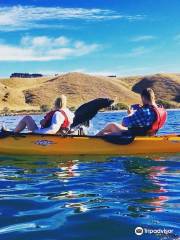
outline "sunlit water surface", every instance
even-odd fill
[[[35,239],[50,240],[63,239],[92,240],[110,240],[157,239],[179,239],[180,233],[180,155],[150,155],[148,156],[120,156],[116,157],[110,156],[101,157],[93,156],[49,157],[5,156],[0,156],[0,239],[7,240]],[[93,134],[107,122],[120,121],[125,113],[120,112],[116,113],[101,113],[94,119],[89,134]],[[168,121],[166,125],[160,133],[180,133],[180,111],[170,111],[168,115]],[[169,231],[169,234],[161,233],[151,234],[145,233],[141,236],[137,236],[134,231],[137,226],[148,229],[165,229]],[[12,129],[21,117],[5,117],[0,120],[6,122],[7,127]],[[34,116],[38,123],[40,116]]]

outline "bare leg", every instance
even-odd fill
[[[38,127],[35,122],[32,118],[31,116],[25,116],[18,124],[15,129],[14,132],[18,133],[22,131],[27,127],[29,131],[33,131],[37,129],[38,129]]]
[[[126,130],[128,130],[127,128],[119,124],[113,123],[108,124],[104,129],[102,129],[98,134],[97,132],[96,136],[102,136],[107,134],[116,133],[121,133]]]

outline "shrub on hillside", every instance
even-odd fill
[[[167,108],[167,109],[176,107],[175,104],[173,104],[170,102],[166,100],[160,99],[158,101],[157,99],[157,104],[160,105],[161,105],[165,108]]]
[[[11,110],[7,107],[4,107],[2,111],[4,114],[8,114],[10,111]]]
[[[50,107],[48,105],[44,104],[40,106],[40,110],[41,112],[45,112],[49,111]]]
[[[117,104],[112,105],[111,109],[114,110],[127,110],[128,109],[128,105],[120,102],[119,103],[115,103]]]
[[[70,110],[74,112],[75,110],[76,112],[76,107],[73,106],[69,108]]]

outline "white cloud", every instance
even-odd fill
[[[34,37],[26,36],[21,39],[19,45],[11,45],[4,43],[0,43],[0,61],[41,61],[60,60],[65,59],[69,57],[76,57],[85,55],[95,51],[101,47],[97,44],[87,44],[82,41],[74,41],[63,36],[56,38],[50,38],[46,36],[40,36]]]
[[[87,72],[87,74],[98,76],[106,76],[104,77],[113,76],[117,76],[117,72],[114,71],[114,72],[110,70],[109,71],[105,71],[101,70],[103,71],[97,71]]]
[[[102,69],[95,71],[86,69],[70,70],[70,72],[79,72],[92,75],[99,76],[115,76],[120,77],[131,76],[144,75],[148,73],[152,69],[150,69],[147,67],[117,67],[115,68],[108,69],[106,70]],[[43,71],[38,71],[43,73],[45,72]]]
[[[141,15],[123,15],[111,10],[106,9],[97,9],[75,8],[49,7],[22,6],[21,6],[15,6],[11,7],[0,7],[0,31],[9,31],[24,30],[34,28],[44,28],[53,27],[58,28],[64,26],[61,20],[86,20],[88,21],[99,20],[126,19],[130,21],[139,20],[143,19],[145,17]],[[56,24],[52,22],[55,20]]]
[[[136,42],[148,41],[156,39],[157,37],[150,35],[140,35],[142,36],[137,36],[131,39],[131,41]]]
[[[78,68],[72,69],[70,68],[67,70],[60,71],[59,69],[55,70],[40,69],[36,70],[36,72],[41,73],[44,75],[47,75],[52,76],[57,74],[58,75],[66,74],[70,72],[86,73],[88,72],[83,68]]]
[[[154,66],[145,65],[143,66],[139,66],[135,67],[129,66],[118,66],[114,68],[108,69],[106,71],[102,70],[104,69],[97,71],[84,70],[80,72],[82,72],[93,75],[106,76],[115,75],[118,77],[136,76],[145,75],[155,74],[159,73],[176,72],[177,70],[173,71],[170,65]],[[176,66],[177,68],[178,70],[178,66]]]
[[[121,59],[132,58],[140,57],[146,55],[150,53],[156,49],[156,47],[150,47],[140,46],[136,46],[138,47],[133,47],[128,49],[127,51],[123,51],[112,54],[111,53],[111,58],[116,59],[117,62],[117,59]],[[107,58],[110,55],[106,55]]]
[[[56,38],[52,38],[45,36],[40,36],[34,37],[24,36],[26,37],[22,37],[21,42],[22,45],[26,47],[31,46],[35,48],[39,48],[43,47],[44,49],[45,45],[47,48],[52,47],[61,47],[66,46],[70,43],[70,39],[66,38],[67,37],[61,36]]]
[[[77,72],[84,73],[92,75],[106,76],[115,75],[121,77],[131,76],[144,75],[148,75],[160,73],[167,73],[178,72],[179,66],[180,65],[168,64],[164,65],[164,64],[161,65],[159,64],[155,66],[155,65],[147,63],[145,63],[145,65],[136,66],[136,67],[124,65],[125,66],[122,65],[110,68],[107,68],[105,71],[104,68],[96,70],[91,68],[75,68],[77,69],[67,68],[67,69],[60,72],[59,73],[59,69],[54,70],[40,69],[35,71],[41,73],[43,74],[46,75],[64,74],[70,72]]]
[[[127,55],[132,56],[134,57],[143,55],[149,52],[150,50],[142,46],[132,49],[132,51]]]
[[[117,72],[118,72],[118,76],[131,76],[142,75],[146,74],[149,70],[150,69],[146,66],[132,67],[127,67],[128,66],[121,68],[121,67],[119,68]]]
[[[140,46],[132,49],[128,52],[124,54],[121,54],[120,57],[122,56],[123,57],[136,57],[144,55],[152,51],[152,49],[150,48],[145,48],[144,46]]]

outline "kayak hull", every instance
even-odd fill
[[[180,136],[172,135],[161,136],[153,137],[136,137],[132,143],[125,145],[116,144],[108,142],[103,139],[98,137],[78,136],[66,136],[66,137],[50,135],[20,134],[17,136],[7,136],[0,139],[0,154],[17,155],[85,155],[127,155],[142,154],[165,153],[180,153]]]

